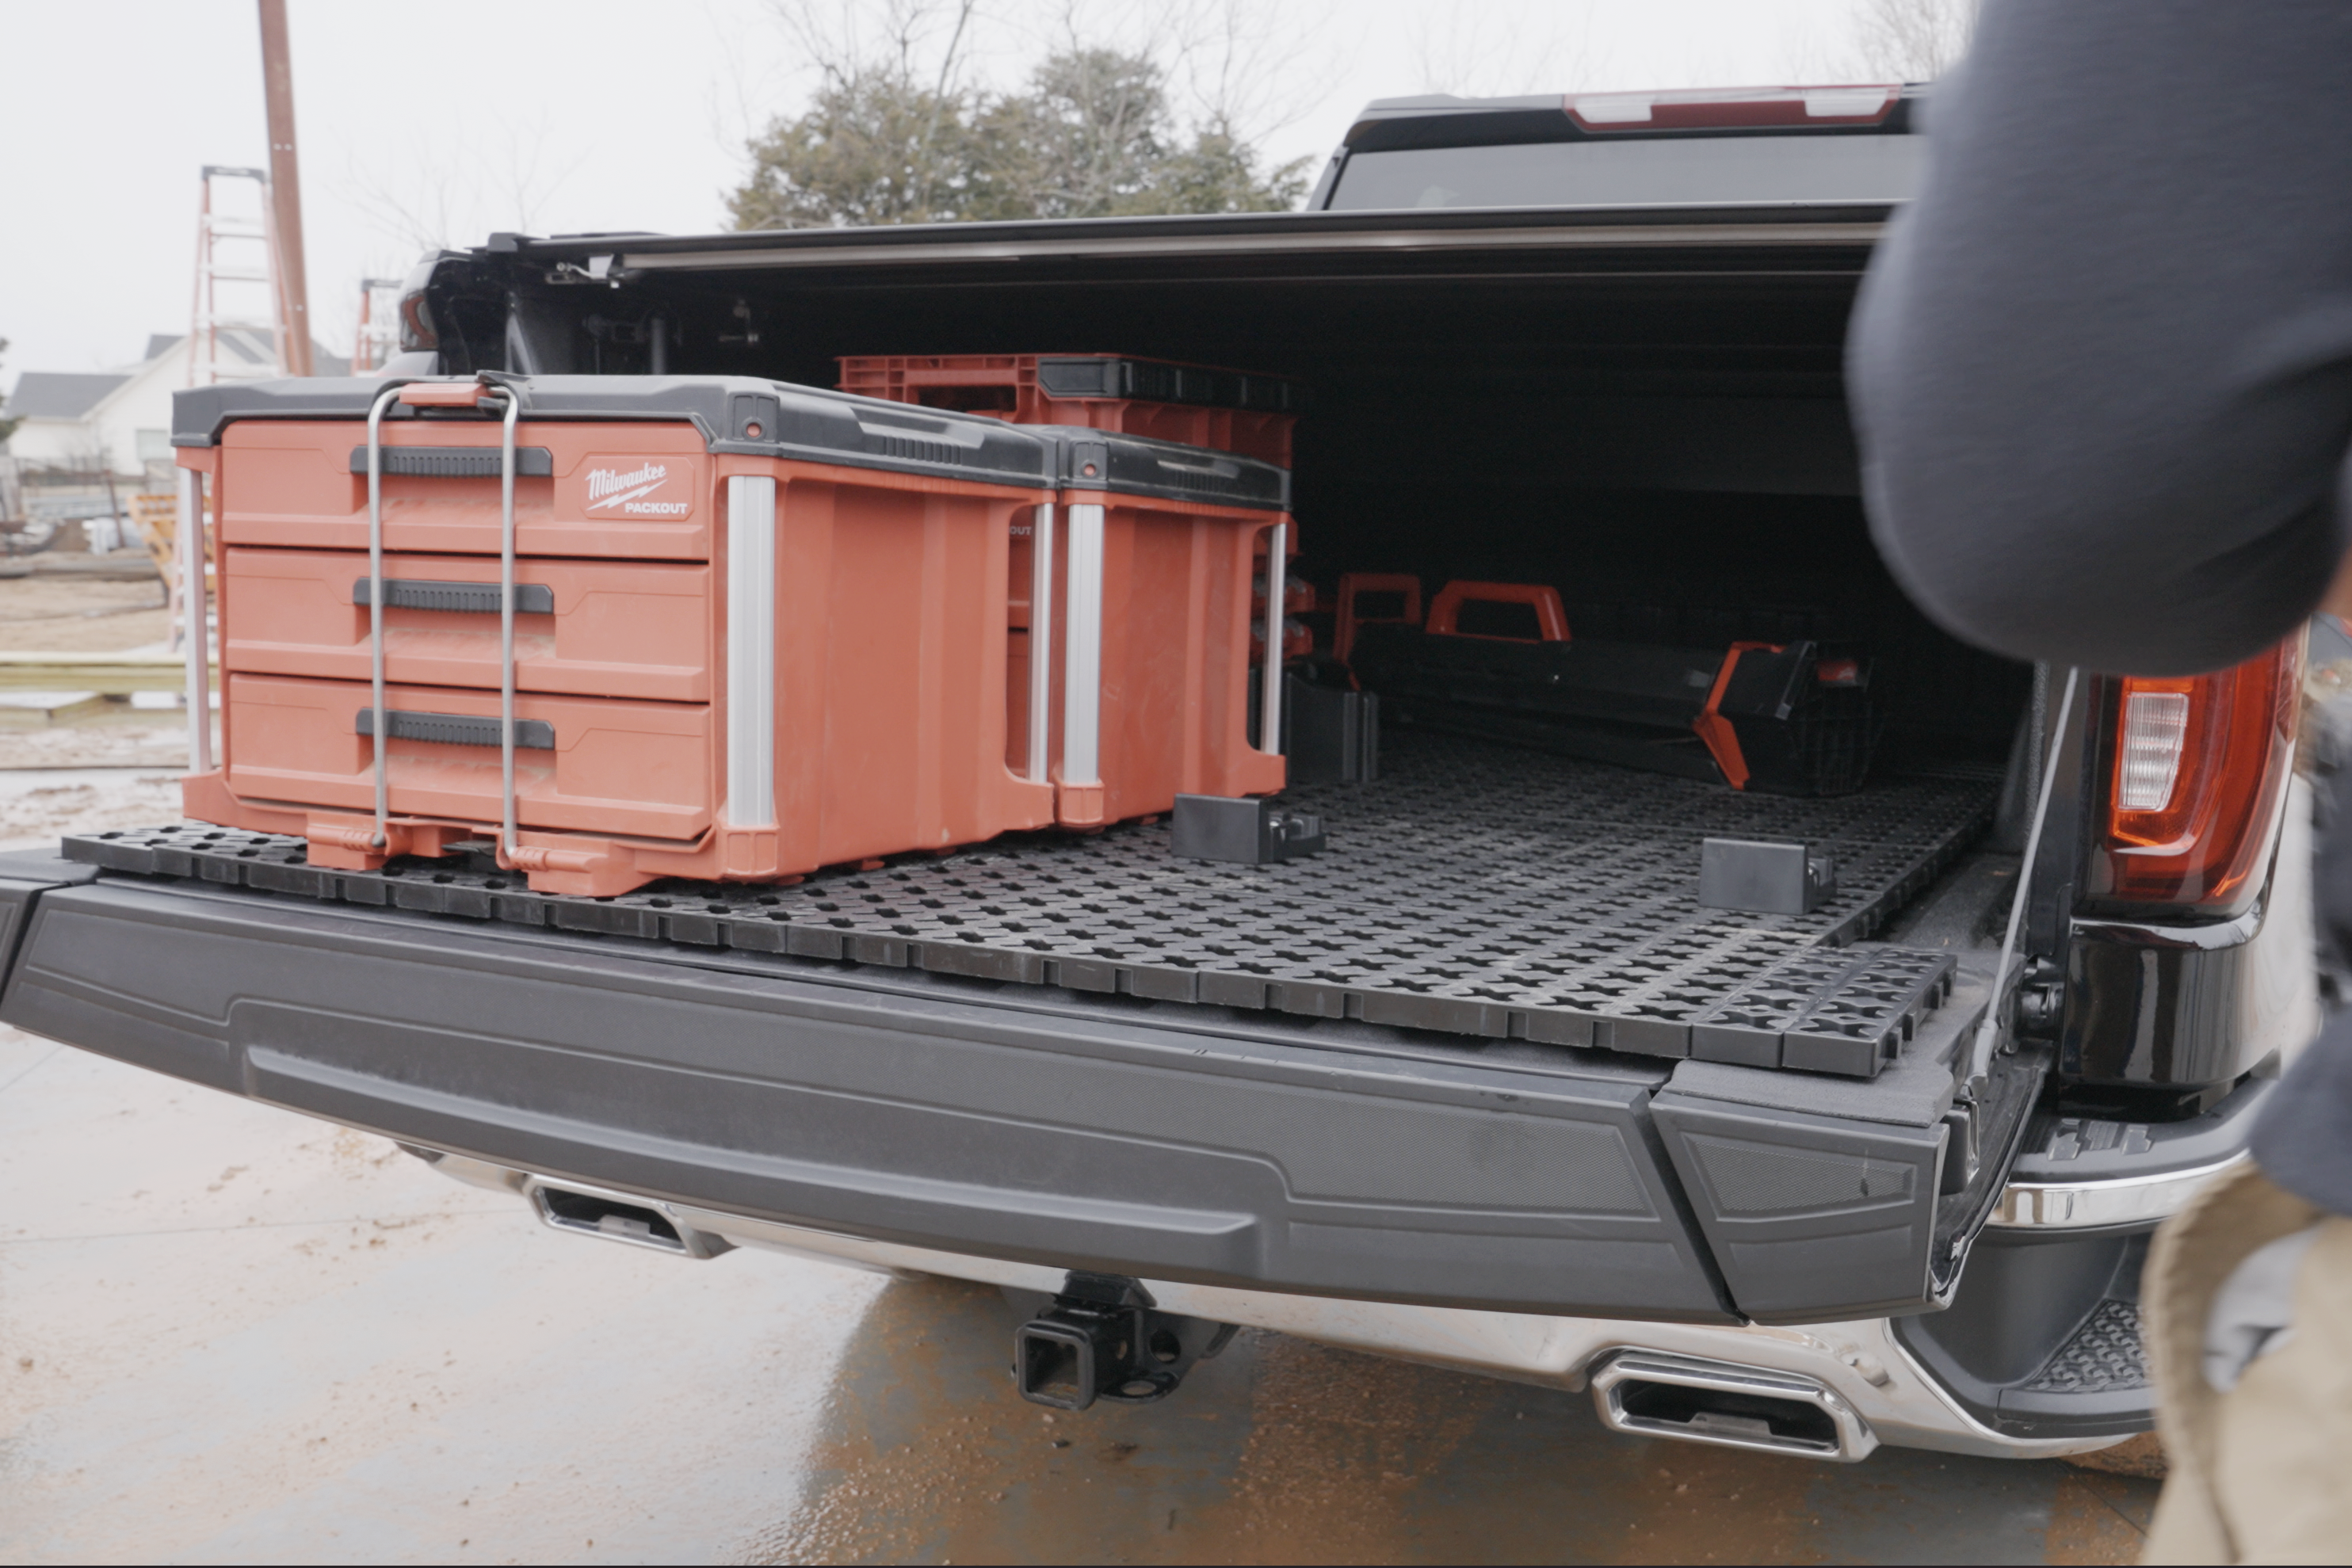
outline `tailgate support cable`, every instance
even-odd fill
[[[2079,669],[2069,667],[2062,698],[2050,735],[2048,756],[2024,850],[2016,889],[1985,1018],[1979,1025],[1971,1052],[1967,1086],[1972,1096],[1981,1100],[2005,1013],[2005,1001],[2021,923],[2028,903],[2031,883],[2079,679]]]

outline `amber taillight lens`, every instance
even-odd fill
[[[2257,893],[2270,825],[2291,769],[2299,704],[2303,639],[2300,631],[2282,645],[2229,670],[2193,677],[2127,677],[2121,680],[2115,712],[2105,827],[2092,896],[2114,903],[2197,907],[2200,912],[2236,913]]]

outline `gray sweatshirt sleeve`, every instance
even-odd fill
[[[1849,370],[1874,534],[1898,581],[1932,617],[1962,637],[2012,656],[2116,673],[2188,674],[2237,663],[2282,636],[2315,606],[2347,547],[2346,454],[2352,444],[2352,4],[2314,0],[1988,0],[1969,61],[1927,105],[1928,171],[1920,198],[1897,219],[1864,284],[1849,344]]]

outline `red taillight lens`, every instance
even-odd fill
[[[2229,670],[2196,677],[2128,677],[2121,680],[2115,716],[2105,831],[2091,894],[2113,902],[2197,906],[2222,913],[2242,906],[2255,893],[2268,831],[2292,765],[2302,663],[2300,632],[2277,648]]]
[[[403,296],[399,307],[401,348],[403,351],[431,351],[438,349],[437,329],[433,320],[423,287],[419,286]]]
[[[1811,87],[1766,87],[1568,94],[1562,108],[1580,129],[1589,133],[1674,131],[1878,125],[1885,120],[1902,94],[1898,84],[1844,84]]]

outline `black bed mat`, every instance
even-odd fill
[[[1092,835],[1023,832],[950,855],[896,856],[878,870],[824,872],[795,886],[667,883],[607,900],[530,893],[517,877],[450,861],[399,860],[377,873],[310,868],[301,840],[190,824],[68,838],[67,858],[100,866],[425,912],[1144,997],[1580,1046],[1715,1059],[1870,1075],[1948,984],[1949,959],[1895,947],[1855,946],[1963,849],[1987,821],[1999,784],[1992,771],[1906,776],[1830,800],[1771,797],[1457,738],[1406,733],[1383,739],[1383,778],[1374,785],[1302,787],[1286,800],[1325,815],[1330,847],[1314,858],[1257,868],[1175,860],[1165,822],[1123,824]],[[1836,857],[1840,893],[1810,916],[1744,915],[1696,904],[1700,841],[1706,835],[1801,840]]]

